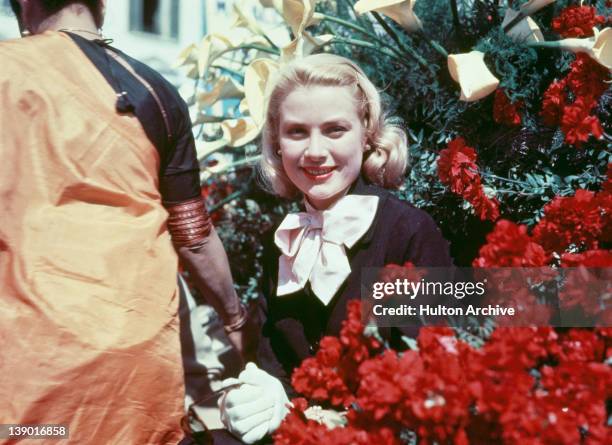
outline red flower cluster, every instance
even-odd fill
[[[552,21],[552,29],[564,38],[579,37],[579,38],[592,36],[593,32],[592,28],[605,23],[605,18],[597,14],[595,7],[589,6],[569,6],[561,11],[561,14]]]
[[[536,226],[533,232],[534,241],[540,244],[546,251],[562,253],[572,244],[584,249],[597,249],[599,239],[602,233],[604,225],[603,211],[599,194],[582,189],[577,191],[573,197],[557,197],[544,207],[544,216]]]
[[[326,402],[334,406],[349,406],[354,400],[354,390],[358,384],[356,371],[359,365],[381,347],[378,341],[363,334],[364,326],[361,320],[361,309],[359,301],[350,301],[347,307],[348,317],[343,322],[339,338],[333,337],[323,337],[319,344],[319,349],[314,357],[307,358],[302,362],[301,366],[295,369],[291,379],[293,387],[300,393],[318,402]]]
[[[206,204],[207,208],[227,197],[234,191],[232,185],[228,182],[219,181],[217,182],[210,182],[201,186],[201,194]],[[211,220],[215,223],[219,222],[223,217],[222,209],[218,209],[217,211],[211,213]]]
[[[612,267],[612,252],[609,250],[594,249],[596,250],[590,250],[580,253],[566,253],[561,256],[561,263],[563,267],[577,267],[581,265],[585,267],[594,268],[599,268]]]
[[[521,101],[514,103],[511,102],[503,90],[497,88],[495,95],[493,110],[493,117],[495,122],[510,126],[516,126],[521,124],[521,117],[519,113],[519,110],[523,105]]]
[[[303,413],[307,408],[307,401],[301,398],[291,400],[294,407],[285,418],[280,426],[273,435],[275,445],[318,445],[322,444],[335,445],[402,445],[400,439],[394,435],[394,431],[384,426],[371,430],[349,426],[342,428],[329,429],[325,426],[305,417]]]
[[[548,264],[550,257],[540,245],[532,239],[527,232],[527,227],[523,225],[518,225],[508,220],[501,220],[496,223],[494,231],[487,235],[487,243],[479,250],[479,257],[474,260],[473,267],[541,267]]]
[[[579,147],[587,140],[591,134],[597,138],[599,138],[604,134],[599,119],[595,116],[590,115],[590,110],[594,107],[594,103],[586,101],[580,96],[572,105],[566,106],[564,112],[561,123],[561,128],[565,135],[565,141],[569,144]]]
[[[477,215],[483,220],[487,219],[494,221],[499,218],[499,203],[496,198],[490,198],[485,195],[478,169],[476,162],[477,156],[475,150],[471,147],[467,146],[463,138],[459,137],[449,142],[448,147],[441,151],[438,161],[438,174],[442,183],[450,187],[451,191],[461,196],[472,205]]]
[[[576,191],[575,196],[565,197],[557,197],[544,207],[544,216],[534,228],[532,236],[528,234],[526,226],[516,224],[507,220],[499,220],[494,229],[487,237],[487,243],[479,250],[479,255],[473,262],[473,267],[541,267],[549,264],[552,252],[561,255],[561,264],[566,267],[575,267],[582,265],[589,267],[607,267],[612,265],[612,254],[608,251],[598,250],[600,243],[609,243],[612,239],[612,162],[608,167],[608,178],[598,193],[581,189]],[[580,253],[563,253],[572,245],[584,251]]]
[[[307,403],[304,399],[294,400],[294,408],[274,434],[275,445],[355,444],[362,445],[380,444],[393,445],[400,444],[402,431],[410,430],[416,433],[420,444],[446,443],[457,445],[481,445],[493,443],[571,444],[582,443],[593,445],[609,443],[611,429],[607,427],[606,402],[612,395],[612,369],[602,362],[612,354],[612,333],[610,329],[572,330],[559,334],[551,328],[502,328],[495,330],[483,348],[477,349],[457,339],[451,328],[422,328],[418,340],[418,351],[411,350],[401,354],[389,349],[359,363],[354,394],[355,403],[348,409],[346,426],[332,429],[304,417]],[[344,348],[338,358],[334,352],[331,363],[336,363],[334,371],[346,376],[337,369],[343,362]]]
[[[566,82],[565,79],[553,82],[544,93],[541,114],[544,124],[550,126],[554,126],[559,124],[563,115],[563,111],[566,103],[566,95],[565,88]]]
[[[592,135],[599,139],[604,134],[599,119],[590,113],[596,106],[599,99],[609,86],[605,83],[609,75],[607,69],[591,59],[588,55],[580,53],[576,57],[567,76],[561,80],[553,82],[544,93],[541,114],[544,124],[550,126],[560,125],[562,130],[565,134],[565,141],[569,144],[579,147]],[[569,103],[569,91],[574,96],[574,101]]]

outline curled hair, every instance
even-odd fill
[[[371,183],[387,188],[394,188],[400,185],[407,165],[407,147],[406,134],[402,128],[390,122],[382,110],[379,92],[359,67],[349,59],[331,54],[316,54],[293,61],[283,67],[273,80],[274,84],[269,97],[262,138],[262,155],[260,163],[260,173],[266,187],[270,191],[286,198],[295,197],[299,192],[285,173],[280,156],[276,153],[280,150],[279,138],[280,107],[285,99],[291,92],[300,87],[321,86],[351,87],[359,108],[358,113],[363,123],[366,135],[366,147],[361,172]]]

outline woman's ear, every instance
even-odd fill
[[[366,132],[364,130],[364,133],[362,137],[361,146],[362,144],[362,150],[364,153],[370,151],[371,149],[371,145],[369,142]]]

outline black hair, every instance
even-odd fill
[[[10,5],[12,9],[15,16],[19,18],[21,14],[21,7],[18,1],[16,0],[10,0]]]
[[[91,13],[97,25],[101,24],[100,10],[101,0],[36,0],[46,14],[50,16],[56,13],[68,5],[75,3],[80,3],[87,7]],[[14,13],[18,19],[21,17],[21,8],[20,3],[16,0],[9,0]]]

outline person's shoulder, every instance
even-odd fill
[[[3,68],[1,71],[3,74],[7,74],[6,70],[7,64],[15,61],[20,64],[23,63],[33,65],[36,63],[32,58],[42,40],[39,36],[31,36],[27,38],[17,38],[0,41],[0,56],[3,62]],[[19,69],[24,70],[23,65]]]
[[[432,217],[425,211],[415,207],[407,201],[400,199],[390,191],[382,187],[370,184],[366,186],[367,194],[378,196],[380,200],[380,218],[383,223],[393,225],[393,227],[403,230],[407,229],[412,232],[423,230],[427,230],[436,229],[437,227]]]
[[[127,60],[137,73],[150,83],[157,93],[161,93],[168,99],[174,100],[178,104],[182,105],[185,104],[176,87],[163,76],[162,74],[145,63],[133,57],[114,47],[111,49],[116,52],[118,55]]]
[[[391,195],[387,201],[388,210],[391,214],[396,215],[401,226],[404,226],[415,232],[423,230],[437,230],[437,225],[432,217],[424,210],[417,208],[407,201],[406,200],[402,200],[390,193]]]

